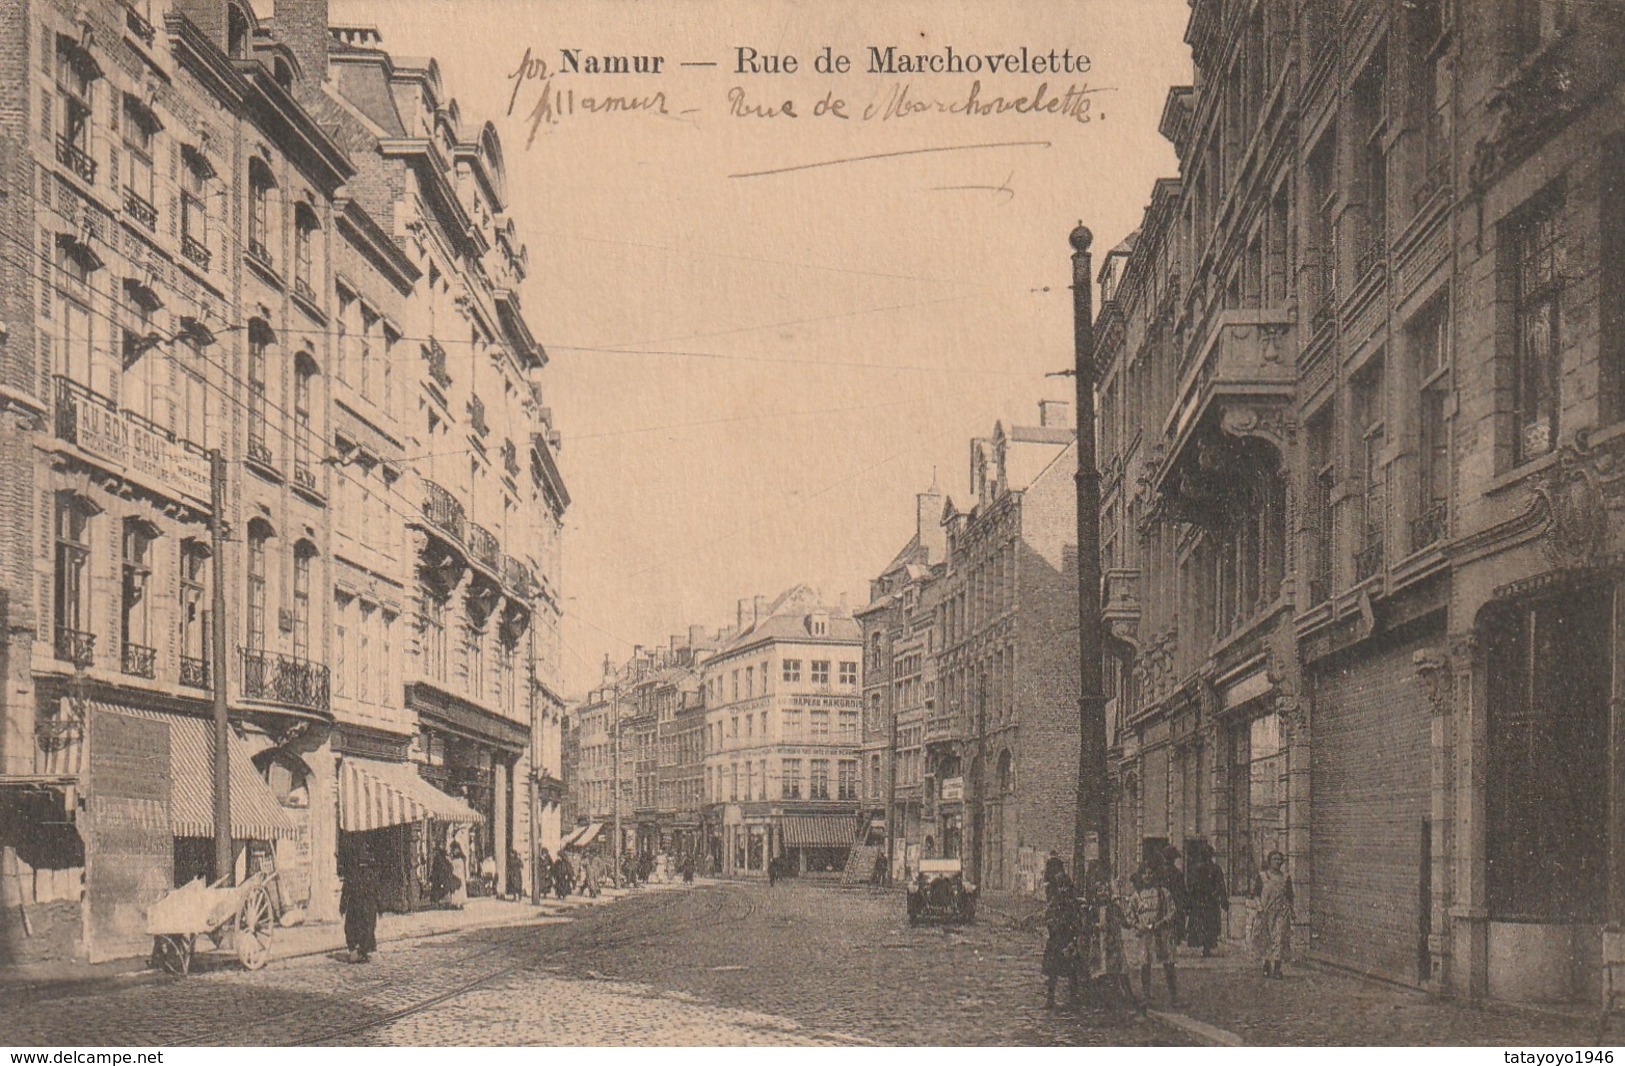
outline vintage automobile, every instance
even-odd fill
[[[961,861],[957,859],[928,859],[921,861],[917,876],[907,890],[907,911],[910,925],[931,924],[966,924],[974,921],[977,897],[977,887],[965,881]]]

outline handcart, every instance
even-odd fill
[[[232,948],[246,970],[259,970],[269,961],[271,937],[276,924],[269,886],[278,874],[257,871],[238,886],[224,887],[224,879],[207,885],[201,877],[166,894],[148,909],[147,932],[154,937],[153,961],[171,974],[184,975],[191,970],[199,935],[207,937],[215,949]]]

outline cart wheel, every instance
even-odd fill
[[[241,908],[236,936],[236,945],[238,957],[247,970],[259,970],[269,961],[271,936],[274,928],[270,898],[264,889],[260,888],[247,895]]]
[[[192,957],[191,939],[183,935],[158,935],[154,941],[154,956],[159,966],[167,972],[176,975],[186,975],[189,971]]]

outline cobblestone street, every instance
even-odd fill
[[[1180,1012],[1167,1013],[1159,974],[1150,1018],[1097,1010],[1045,1012],[1037,969],[1041,932],[1016,927],[993,907],[975,926],[963,929],[910,929],[900,898],[793,881],[786,885],[727,884],[651,892],[573,910],[572,918],[385,943],[372,964],[352,967],[325,953],[286,959],[252,975],[231,965],[181,978],[146,974],[81,990],[63,986],[8,996],[0,1011],[0,1032],[17,1045],[366,1044],[391,1045],[658,1044],[803,1045],[832,1044],[1091,1044],[1286,1043],[1571,1044],[1590,1035],[1590,1026],[1562,1016],[1478,1010],[1330,973],[1293,968],[1284,982],[1266,982],[1238,959],[1183,960]]]
[[[17,1045],[311,1044],[958,1044],[1187,1043],[1190,1039],[1153,1021],[1099,1014],[1045,1013],[1037,970],[1038,936],[990,919],[962,932],[908,928],[900,898],[794,882],[777,888],[735,884],[642,894],[576,912],[572,922],[491,929],[382,946],[372,964],[354,967],[324,954],[285,960],[252,975],[231,967],[181,978],[140,976],[82,993],[67,989],[11,996],[0,1010],[0,1032]]]

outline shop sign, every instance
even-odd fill
[[[121,464],[146,481],[199,501],[207,501],[210,496],[210,475],[208,458],[199,450],[188,447],[153,430],[126,413],[114,411],[93,402],[75,401],[75,443],[86,451],[116,464]]]
[[[962,776],[941,779],[940,798],[944,802],[962,801],[964,794],[964,780]]]

